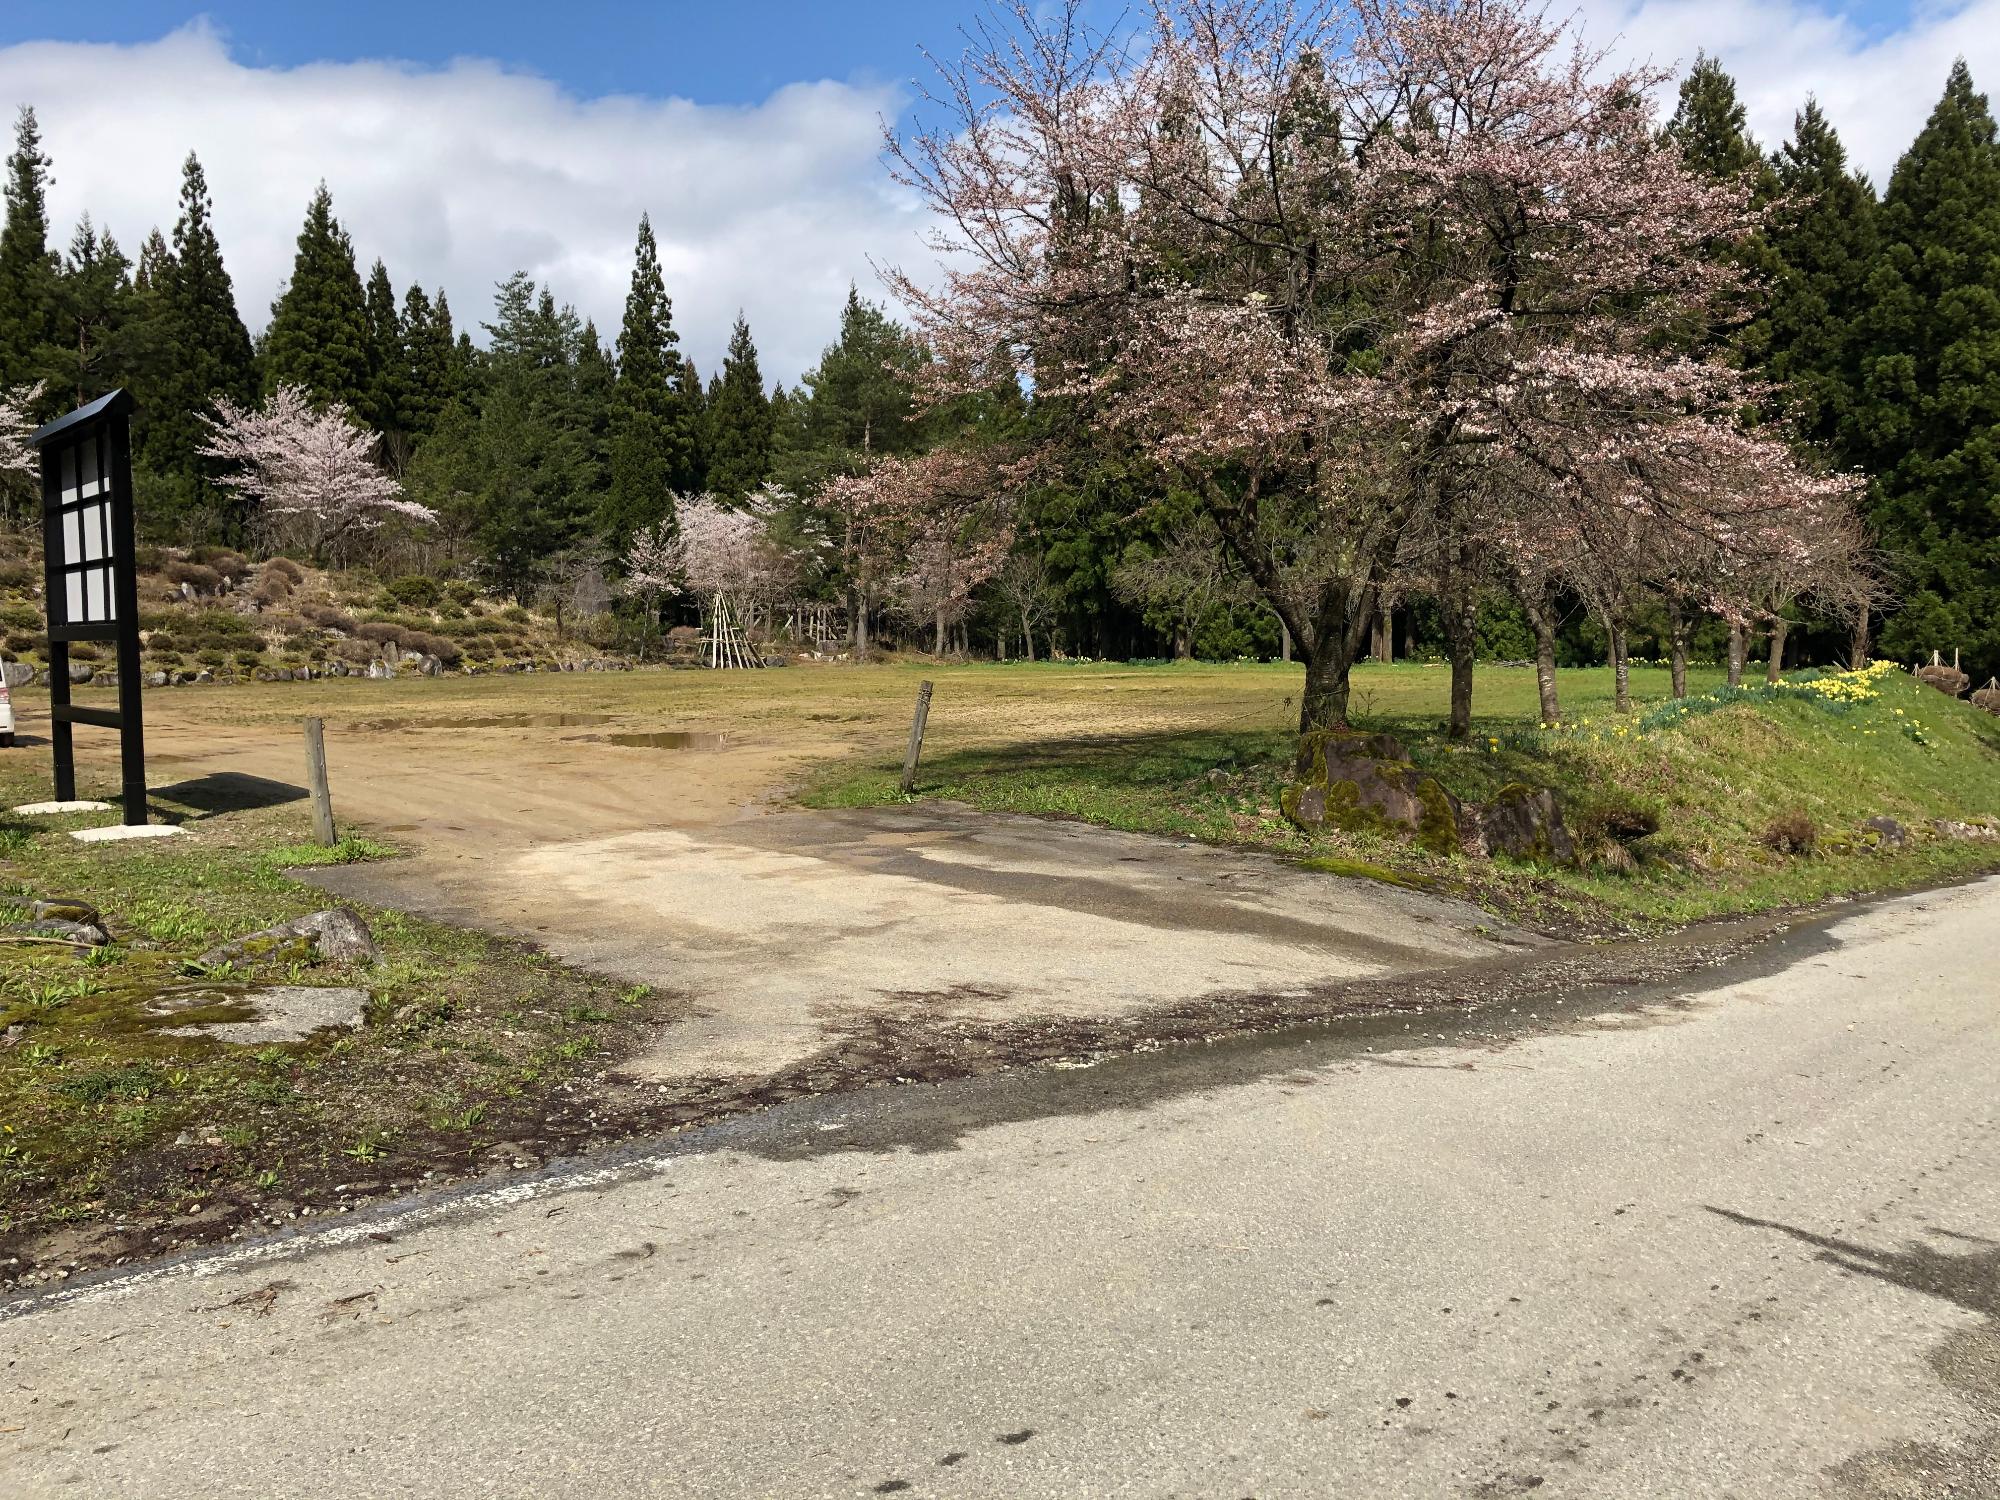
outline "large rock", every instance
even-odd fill
[[[356,914],[340,909],[327,909],[253,933],[218,946],[201,955],[197,963],[204,969],[227,963],[242,965],[260,962],[308,962],[316,959],[332,962],[375,961],[380,955],[367,926]]]
[[[1476,810],[1479,848],[1488,855],[1549,864],[1575,865],[1577,859],[1574,844],[1564,825],[1559,804],[1552,790],[1515,783],[1502,788],[1488,803]]]
[[[35,669],[31,664],[17,661],[0,663],[0,677],[4,677],[5,685],[10,689],[26,686],[35,679]]]
[[[15,930],[26,935],[48,937],[70,942],[79,948],[104,947],[110,940],[108,932],[98,923],[49,918],[35,920],[19,926]]]
[[[1882,814],[1865,819],[1862,825],[1863,830],[1873,835],[1876,847],[1886,849],[1900,849],[1909,842],[1909,830],[1896,819]]]
[[[1309,832],[1328,826],[1351,832],[1366,831],[1406,836],[1430,852],[1442,855],[1458,852],[1464,843],[1461,804],[1441,783],[1414,767],[1402,742],[1387,734],[1359,734],[1343,731],[1313,731],[1301,737],[1298,761],[1298,780],[1281,791],[1281,807],[1286,817]]]

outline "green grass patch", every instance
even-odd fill
[[[1183,836],[1268,850],[1333,874],[1434,882],[1531,917],[1579,914],[1645,928],[1958,877],[2000,867],[2000,842],[1933,837],[1931,821],[2000,814],[2000,721],[1885,666],[1866,675],[1804,671],[1775,684],[1726,689],[1717,673],[1697,673],[1693,698],[1672,701],[1665,670],[1634,669],[1635,713],[1614,714],[1608,670],[1564,672],[1566,723],[1539,725],[1531,670],[1481,668],[1473,737],[1457,744],[1442,733],[1448,676],[1435,666],[1362,667],[1355,680],[1356,723],[1402,737],[1417,764],[1467,802],[1483,802],[1511,782],[1556,789],[1585,854],[1583,869],[1556,870],[1424,855],[1399,842],[1331,831],[1310,838],[1279,816],[1277,795],[1291,775],[1292,732],[1272,726],[956,746],[922,766],[917,795],[956,800],[987,810],[1071,817],[1125,830]],[[833,768],[807,789],[804,800],[821,807],[898,802],[898,768],[880,764]],[[1813,856],[1780,856],[1762,842],[1773,819],[1802,812],[1821,834]],[[1876,814],[1897,818],[1914,836],[1902,850],[1882,849],[1860,826]]]

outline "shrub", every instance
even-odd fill
[[[319,602],[309,602],[299,606],[299,614],[313,624],[322,628],[334,630],[351,636],[357,628],[354,620],[335,606]]]
[[[21,656],[44,653],[47,644],[46,637],[38,632],[16,631],[7,633],[0,641],[7,650]]]
[[[1760,841],[1768,849],[1783,856],[1809,856],[1815,851],[1818,838],[1818,830],[1812,818],[1802,810],[1793,810],[1773,818],[1760,836]]]
[[[258,650],[241,650],[236,653],[235,658],[237,665],[244,668],[254,668],[262,664],[264,660],[262,652]]]
[[[475,603],[478,597],[478,591],[475,585],[468,580],[456,579],[444,585],[444,592],[449,601],[463,608],[469,607]]]
[[[165,654],[178,650],[178,643],[171,634],[163,630],[152,630],[143,644],[145,652],[152,654]]]
[[[437,579],[419,574],[397,578],[385,586],[383,595],[394,604],[428,611],[436,608],[444,597],[444,587]]]
[[[364,641],[379,644],[389,644],[402,645],[406,632],[406,627],[389,621],[371,621],[355,626],[350,633]]]
[[[448,665],[454,665],[462,658],[462,650],[456,642],[435,634],[419,631],[405,631],[401,643],[405,649],[435,657]]]
[[[37,607],[27,604],[13,604],[0,607],[0,629],[36,631],[42,627],[42,615]]]
[[[525,625],[531,623],[531,616],[525,608],[518,604],[510,604],[500,611],[500,617],[511,623],[519,625]]]
[[[42,579],[42,569],[35,564],[25,561],[9,561],[0,564],[0,587],[19,588],[24,589],[32,587]]]
[[[195,658],[197,662],[204,666],[212,668],[218,668],[224,665],[227,659],[223,651],[211,648],[198,651]]]
[[[88,641],[77,641],[69,645],[69,656],[74,661],[95,662],[101,659],[102,653],[98,645]]]
[[[1572,833],[1589,847],[1608,842],[1629,844],[1657,833],[1661,823],[1660,811],[1655,804],[1613,783],[1606,783],[1581,795],[1569,817]]]
[[[234,578],[247,574],[251,569],[251,564],[243,555],[229,548],[215,545],[202,545],[190,550],[187,557],[191,563],[208,567],[223,577]]]
[[[275,572],[283,575],[294,585],[302,583],[306,576],[306,571],[302,566],[290,558],[280,556],[269,559],[264,567],[267,573]]]
[[[288,602],[292,592],[292,583],[282,575],[267,574],[260,578],[251,597],[262,606],[269,607]]]
[[[198,593],[213,593],[219,590],[223,581],[223,574],[213,567],[193,562],[171,562],[162,570],[166,578],[174,585],[189,585]]]

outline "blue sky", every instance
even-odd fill
[[[269,66],[393,57],[434,65],[471,53],[551,77],[586,98],[614,93],[668,94],[704,103],[753,103],[788,81],[825,78],[864,82],[905,80],[922,70],[917,46],[948,47],[960,22],[980,10],[980,0],[659,0],[481,0],[477,3],[425,3],[421,0],[345,0],[313,6],[270,0],[218,0],[196,5],[166,0],[9,0],[0,16],[0,43],[42,38],[125,43],[151,40],[203,16],[227,37],[240,61]],[[1826,6],[1872,38],[1894,33],[1908,24],[1913,10],[1907,0],[1856,0]]]
[[[173,219],[182,157],[195,150],[209,173],[218,228],[246,322],[258,329],[289,273],[297,227],[316,183],[324,179],[364,264],[380,256],[397,286],[445,287],[462,326],[486,315],[494,283],[524,268],[608,332],[619,322],[638,215],[651,214],[684,347],[705,371],[714,368],[739,308],[748,316],[769,376],[789,382],[818,359],[850,282],[881,299],[885,263],[928,274],[924,213],[886,176],[880,123],[907,115],[924,45],[948,55],[983,0],[370,0],[0,0],[0,112],[35,104],[55,166],[50,208],[61,238],[85,211],[130,246]],[[2000,95],[2000,0],[1552,0],[1559,15],[1574,8],[1590,42],[1671,69],[1708,50],[1735,75],[1758,140],[1775,148],[1808,92],[1816,94],[1858,163],[1881,183],[1935,101],[1954,55],[1966,55],[1979,82]],[[1144,0],[1088,0],[1103,19],[1144,12]]]
[[[229,39],[236,57],[249,64],[287,66],[322,60],[348,61],[389,56],[435,65],[471,53],[551,77],[586,98],[613,93],[667,94],[705,103],[751,103],[790,81],[825,78],[864,82],[907,80],[921,69],[918,44],[951,45],[959,21],[977,9],[977,0],[720,0],[645,4],[607,0],[491,0],[470,4],[348,0],[311,6],[260,0],[218,0],[201,6],[155,0],[8,0],[0,17],[0,43],[43,38],[127,43],[150,40],[204,15]]]

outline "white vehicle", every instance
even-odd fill
[[[0,670],[0,748],[10,748],[14,745],[15,735],[14,717],[5,672]]]

